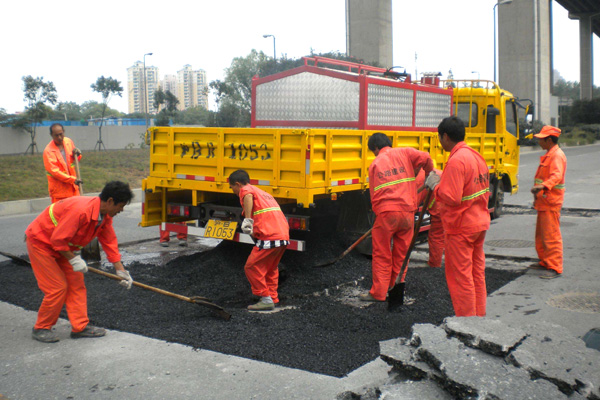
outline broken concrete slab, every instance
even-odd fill
[[[445,319],[442,326],[449,335],[455,337],[468,346],[479,349],[490,354],[504,357],[522,341],[527,336],[526,332],[520,329],[510,327],[498,320],[484,317],[450,317]]]
[[[600,398],[600,354],[595,350],[587,348],[581,339],[573,337],[567,329],[556,325],[545,323],[540,323],[524,328],[531,334],[506,358],[512,364],[529,371],[532,377],[545,379],[553,383],[564,393],[569,395],[576,391],[589,398]]]
[[[439,376],[439,372],[431,367],[427,363],[417,360],[415,357],[416,347],[411,346],[410,342],[404,338],[398,338],[380,342],[380,354],[381,358],[395,369],[400,372],[408,378],[413,380],[432,379],[437,376]]]
[[[392,400],[421,400],[425,399],[430,400],[451,400],[453,397],[437,385],[430,381],[425,380],[417,382],[413,381],[407,381],[397,385],[384,387],[380,388],[381,394],[379,399]]]
[[[466,346],[456,338],[448,337],[444,329],[430,324],[418,324],[413,326],[413,336],[411,340],[419,346],[416,353],[420,360],[424,361],[441,373],[442,380],[438,382],[450,394],[459,398],[506,399],[567,399],[565,395],[558,390],[556,386],[545,380],[538,380],[532,381],[527,371],[506,363],[503,359]]]

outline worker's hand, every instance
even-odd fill
[[[535,195],[538,195],[536,194],[544,189],[544,185],[540,184],[537,184],[532,187],[531,192],[532,193]]]
[[[441,179],[441,177],[434,172],[436,171],[431,171],[428,176],[425,182],[425,186],[427,186],[430,190],[434,190],[435,188],[439,183]]]
[[[74,183],[76,186],[77,186],[84,183],[83,182],[81,179],[76,179]]]
[[[76,272],[80,272],[85,273],[89,270],[88,269],[86,262],[78,255],[77,255],[71,259],[69,259],[69,263],[72,265],[73,269]]]
[[[82,154],[80,150],[78,148],[74,148],[73,151],[73,156],[80,156]]]
[[[244,233],[251,235],[253,234],[253,223],[254,223],[253,219],[249,218],[245,218],[242,223],[241,228]]]
[[[131,289],[131,288],[133,284],[133,280],[131,276],[127,270],[117,270],[116,273],[119,277],[123,278],[123,280],[119,281],[119,284],[127,289]]]

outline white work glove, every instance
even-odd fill
[[[78,255],[75,256],[75,257],[69,260],[69,262],[72,266],[74,271],[77,272],[87,273],[88,269],[86,262]]]
[[[249,218],[245,218],[242,223],[241,228],[243,232],[247,234],[252,235],[253,231],[253,223],[254,223],[253,219]]]
[[[436,171],[431,171],[428,176],[425,182],[425,186],[427,186],[430,190],[434,190],[435,188],[439,183],[441,179],[441,177],[434,172]]]
[[[120,278],[124,279],[118,282],[119,284],[127,289],[131,289],[131,288],[133,284],[133,280],[131,276],[127,270],[117,270],[116,273]]]

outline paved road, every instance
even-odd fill
[[[55,344],[43,344],[32,340],[29,335],[37,314],[0,302],[0,394],[12,399],[162,399],[166,398],[183,399],[209,398],[214,399],[331,399],[341,391],[386,380],[389,368],[377,359],[341,379],[306,372],[203,350],[197,351],[188,347],[116,331],[109,331],[105,338],[97,340],[68,340],[69,324],[62,319],[56,328],[62,340]],[[591,328],[600,327],[600,312],[591,309],[575,310],[562,300],[579,296],[599,302],[600,249],[597,245],[600,234],[600,217],[566,216],[562,218],[565,243],[565,272],[562,278],[549,281],[539,279],[534,271],[529,272],[488,297],[488,316],[518,326],[542,321],[564,326],[576,337],[581,337]],[[566,149],[568,160],[566,207],[600,209],[594,201],[600,193],[600,145]],[[535,216],[510,214],[494,221],[486,239],[486,254],[534,257],[535,252],[532,246]],[[2,250],[23,255],[25,249],[22,239],[24,228],[36,215],[24,215],[11,217],[0,217],[0,241]],[[139,205],[132,205],[114,220],[120,242],[158,237],[156,228],[138,228]],[[505,198],[507,204],[527,205],[531,196],[528,191],[541,151],[522,154],[521,177],[522,193]],[[510,240],[525,243],[520,246],[499,246]]]

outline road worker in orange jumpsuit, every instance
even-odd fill
[[[544,273],[539,277],[545,279],[552,279],[562,276],[563,270],[563,245],[560,227],[560,212],[564,200],[565,184],[565,176],[567,161],[564,153],[557,145],[561,130],[552,126],[544,126],[540,132],[533,136],[537,138],[542,149],[546,150],[546,154],[540,157],[540,162],[535,177],[534,185],[531,190],[535,199],[534,206],[537,211],[537,217],[535,237],[536,249],[540,261],[529,267],[535,269],[543,269]]]
[[[411,148],[393,148],[390,140],[385,134],[377,132],[368,139],[368,148],[374,153],[376,157],[369,167],[369,181],[372,209],[376,216],[372,232],[372,286],[369,292],[359,295],[360,301],[385,301],[388,292],[395,284],[413,235],[414,225],[414,214],[417,209],[417,199],[415,178],[421,168],[428,174],[433,168],[433,163],[428,153]],[[404,275],[399,281],[404,282]]]
[[[42,212],[26,229],[26,244],[33,271],[39,286],[44,295],[32,333],[33,339],[48,343],[60,340],[52,330],[64,305],[72,327],[71,338],[97,337],[106,335],[104,329],[89,325],[87,310],[87,296],[83,273],[88,271],[86,263],[79,255],[75,255],[74,251],[81,248],[97,237],[105,252],[109,261],[113,263],[117,275],[123,279],[118,283],[129,289],[133,283],[131,276],[124,268],[118,248],[117,240],[112,223],[113,217],[123,210],[124,206],[131,201],[133,194],[127,184],[117,181],[108,182],[98,197],[75,196],[53,203]]]
[[[434,191],[435,201],[441,203],[443,228],[446,234],[445,253],[445,265],[446,279],[456,316],[485,316],[487,292],[485,280],[485,256],[483,248],[486,233],[491,223],[488,209],[489,189],[489,174],[487,165],[483,157],[464,142],[465,134],[464,122],[455,116],[444,118],[438,127],[439,140],[444,150],[450,153],[442,177],[432,172],[427,178],[426,185]]]
[[[252,236],[255,241],[255,245],[245,264],[244,270],[251,287],[252,293],[261,298],[258,302],[247,307],[250,311],[265,311],[272,310],[279,301],[277,290],[279,277],[278,265],[289,243],[289,226],[286,218],[273,196],[266,192],[250,184],[249,174],[244,170],[237,170],[230,175],[228,180],[231,190],[240,198],[244,219],[241,226],[243,232]]]
[[[441,206],[439,202],[436,202],[434,197],[432,195],[428,207],[428,211],[430,215],[430,224],[428,234],[428,245],[429,251],[428,266],[435,268],[441,268],[445,244],[445,235],[441,218]],[[424,170],[421,170],[418,175],[417,178],[418,197],[417,204],[420,205],[424,202],[427,194],[426,187],[424,184],[426,177]],[[434,172],[441,177],[442,171],[434,167]]]
[[[64,127],[59,123],[53,123],[50,128],[50,133],[52,140],[45,148],[43,154],[43,160],[47,176],[49,193],[52,203],[65,198],[80,195],[78,185],[83,182],[77,179],[74,162],[74,156],[81,160],[81,152],[75,146],[71,139],[64,136]]]

